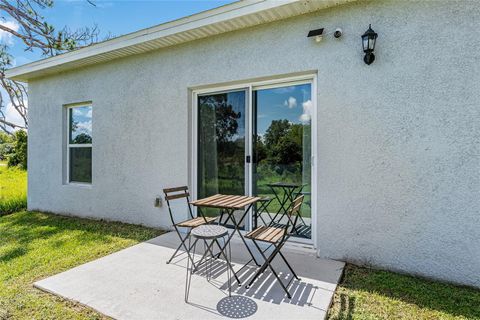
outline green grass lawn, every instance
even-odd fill
[[[27,202],[27,171],[16,168],[7,168],[6,163],[0,161],[0,215],[15,212],[26,208]]]
[[[334,298],[334,302],[329,313],[329,319],[436,319],[480,319],[480,290],[440,283],[406,275],[402,275],[390,272],[369,269],[347,265],[342,283],[338,287]]]
[[[26,172],[18,169],[9,169],[0,163],[0,320],[21,319],[99,319],[103,317],[92,310],[35,289],[32,284],[36,281],[55,274],[159,235],[162,231],[127,224],[97,221],[68,217],[63,217],[45,213],[21,211],[26,205]],[[336,292],[332,306],[329,312],[329,319],[464,319],[480,319],[480,290],[444,284],[410,276],[347,265],[343,279]],[[3,217],[1,213],[11,213],[16,211],[20,211]]]
[[[114,223],[59,216],[44,213],[23,211],[0,217],[0,319],[100,319],[100,315],[91,310],[40,291],[32,287],[35,281],[58,273],[87,262],[159,235],[160,231],[143,227],[119,223]]]

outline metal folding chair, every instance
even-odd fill
[[[293,201],[287,211],[289,218],[285,227],[281,228],[262,226],[246,234],[245,238],[251,239],[258,250],[264,259],[264,263],[255,274],[246,287],[248,289],[259,276],[265,271],[268,266],[286,293],[289,299],[291,299],[291,295],[288,290],[288,288],[294,279],[301,280],[296,274],[281,251],[282,248],[290,236],[295,233],[295,225],[297,221],[296,218],[291,221],[292,216],[298,216],[300,213],[300,209],[304,199],[303,194]],[[292,279],[285,285],[282,281],[272,265],[272,260],[279,254],[293,275]],[[262,250],[257,242],[265,242],[270,244],[266,249]],[[274,249],[267,258],[266,253],[272,246]]]
[[[186,245],[186,240],[189,238],[191,230],[195,227],[213,222],[217,218],[213,217],[206,217],[202,216],[194,218],[192,210],[190,204],[188,188],[187,186],[180,186],[182,187],[167,188],[163,190],[168,208],[171,221],[172,225],[180,239],[181,242],[175,252],[167,262],[168,265],[171,262],[173,258],[177,256],[178,251],[183,247],[184,249],[184,253],[187,253],[188,257],[193,265],[193,260],[189,253],[189,249]],[[190,219],[176,223],[173,215],[171,206],[169,201],[185,198],[188,209]],[[188,230],[184,238],[179,229],[179,228],[187,228]],[[182,254],[181,252],[178,256]]]
[[[269,226],[272,222],[272,218],[269,213],[268,211],[268,207],[273,200],[272,198],[268,197],[262,197],[258,202],[258,206],[256,207],[255,214],[254,226],[257,227],[258,219],[259,217],[265,226]],[[262,216],[265,212],[270,219],[270,222],[268,223],[264,220],[263,216]]]

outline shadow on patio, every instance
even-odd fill
[[[171,264],[165,263],[178,245],[178,236],[172,232],[38,282],[34,285],[41,289],[89,306],[102,313],[117,319],[152,319],[237,318],[248,317],[254,319],[274,318],[279,319],[321,319],[325,316],[344,265],[340,262],[316,258],[314,251],[287,246],[282,251],[293,266],[301,280],[292,282],[290,289],[293,299],[288,299],[280,285],[268,270],[248,289],[244,288],[246,283],[254,274],[256,267],[250,266],[244,268],[238,273],[242,286],[232,281],[232,298],[228,298],[228,282],[225,262],[221,260],[213,261],[209,282],[205,276],[206,268],[200,268],[192,277],[188,304],[184,302],[186,269],[186,254],[182,255],[173,260]],[[240,240],[233,238],[232,243],[232,261],[235,270],[239,270],[248,259],[248,254]],[[291,276],[280,259],[274,264],[281,278],[287,281]]]

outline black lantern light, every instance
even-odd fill
[[[375,43],[378,36],[378,35],[375,31],[371,29],[371,25],[369,25],[369,29],[361,36],[362,38],[363,51],[365,52],[364,61],[367,65],[370,65],[375,59],[375,57],[373,53],[375,47]]]

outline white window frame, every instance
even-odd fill
[[[237,90],[247,90],[247,96],[246,98],[248,103],[246,115],[247,116],[246,131],[246,137],[252,125],[252,94],[254,90],[281,87],[292,85],[310,83],[311,85],[311,97],[313,105],[311,124],[311,130],[312,139],[311,144],[312,160],[311,158],[312,172],[311,182],[312,204],[311,208],[312,214],[311,218],[312,230],[312,239],[290,238],[291,242],[308,245],[316,249],[317,242],[317,234],[318,206],[317,202],[318,178],[317,163],[318,159],[317,154],[317,126],[318,122],[317,103],[317,71],[299,75],[274,77],[273,79],[263,80],[240,81],[236,84],[232,85],[214,85],[195,89],[191,88],[192,101],[191,105],[192,109],[191,125],[192,129],[191,136],[191,150],[192,154],[191,173],[191,184],[190,188],[193,199],[197,199],[197,158],[198,142],[197,138],[198,122],[198,95]],[[252,180],[252,163],[248,163],[246,169],[248,176],[246,183],[246,188]],[[250,140],[247,149],[249,155],[253,154],[253,146]],[[252,225],[251,214],[245,224]],[[252,195],[250,188],[247,195]]]
[[[70,180],[70,148],[76,148],[89,147],[93,150],[92,143],[88,144],[70,144],[70,134],[71,126],[70,115],[71,109],[82,107],[88,107],[92,108],[92,125],[93,123],[93,108],[91,102],[82,103],[74,104],[66,106],[66,129],[67,127],[66,134],[66,184],[69,185],[91,187],[93,180],[93,170],[92,173],[92,177],[91,182],[78,182]],[[92,131],[92,141],[93,139],[93,129]],[[93,167],[93,158],[91,166]]]

